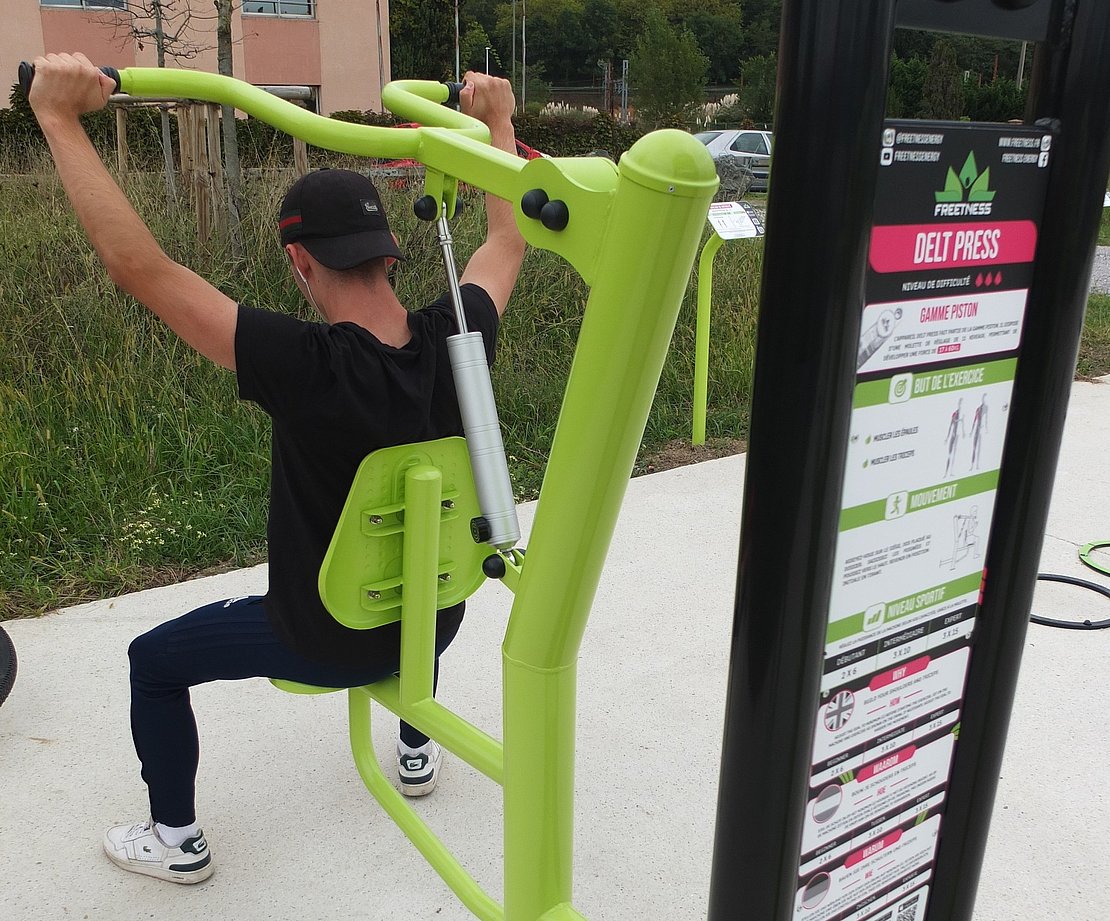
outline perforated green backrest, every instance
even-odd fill
[[[405,472],[413,466],[432,465],[442,473],[442,506],[440,527],[437,607],[441,609],[456,604],[474,592],[483,582],[482,561],[493,552],[489,546],[473,541],[469,522],[480,514],[466,443],[460,436],[382,449],[369,454],[359,467],[319,573],[319,593],[324,606],[338,622],[353,629],[368,629],[399,620],[402,596],[402,557],[405,510]]]

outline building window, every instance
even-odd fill
[[[40,0],[40,5],[46,7],[62,7],[94,10],[101,9],[114,9],[125,10],[127,6],[127,0]]]
[[[310,18],[314,16],[315,0],[243,0],[242,9],[243,14],[250,14],[285,17]]]

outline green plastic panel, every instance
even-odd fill
[[[438,570],[437,607],[443,609],[464,600],[483,583],[482,561],[492,552],[487,545],[474,543],[469,524],[480,513],[465,439],[455,437],[382,449],[369,455],[359,467],[320,570],[319,593],[324,606],[338,622],[354,629],[370,629],[399,620],[401,611],[403,550],[405,535],[405,473],[414,466],[427,465],[440,469],[443,478]]]

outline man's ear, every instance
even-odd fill
[[[294,268],[303,276],[309,276],[313,270],[312,261],[308,255],[307,251],[298,243],[286,244],[284,248]]]

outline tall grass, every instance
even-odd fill
[[[267,417],[236,398],[235,378],[195,354],[141,307],[114,289],[76,223],[48,162],[33,174],[0,178],[0,518],[0,620],[183,577],[215,566],[244,564],[263,559],[269,468]],[[538,251],[529,254],[501,333],[495,381],[517,493],[524,499],[538,493],[587,294],[580,277],[555,255]],[[171,256],[195,269],[233,297],[260,307],[309,314],[293,284],[277,241],[274,215],[293,173],[275,168],[252,174],[247,184],[244,222],[246,264],[236,265],[221,245],[199,246],[188,211],[167,210],[159,174],[125,176],[125,191]],[[747,241],[722,248],[716,259],[709,415],[710,436],[745,436],[761,248]],[[645,455],[689,433],[693,371],[694,303],[692,289],[686,299],[644,440]],[[407,257],[396,283],[402,302],[415,307],[438,297],[445,283],[434,231],[411,215],[416,190],[382,190]],[[453,229],[460,263],[480,243],[485,222],[480,197],[472,195]]]

